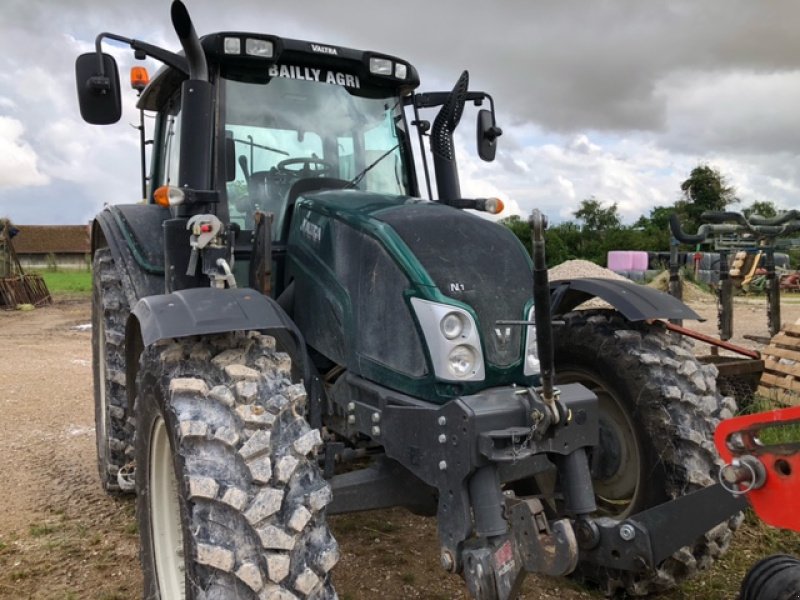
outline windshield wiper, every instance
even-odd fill
[[[396,145],[388,150],[372,163],[364,169],[354,178],[349,182],[348,187],[355,187],[361,182],[368,172],[378,164],[385,158],[401,146],[400,145],[399,141]]]
[[[265,150],[270,151],[281,154],[281,155],[290,156],[290,153],[283,150],[263,145],[247,140],[243,140],[234,138],[234,141],[243,144]]]

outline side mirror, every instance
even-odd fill
[[[120,84],[118,70],[115,60],[110,54],[91,52],[79,56],[76,61],[75,66],[77,88],[81,117],[90,124],[105,125],[117,122],[121,116],[121,105]]]
[[[481,109],[478,114],[477,123],[477,141],[478,153],[481,159],[487,162],[492,162],[495,158],[497,147],[497,138],[502,134],[502,130],[495,125],[493,116],[491,111],[485,109]]]

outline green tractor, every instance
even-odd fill
[[[708,565],[725,550],[743,504],[718,485],[712,431],[736,407],[716,392],[714,366],[700,366],[685,343],[659,325],[659,318],[697,318],[683,303],[649,289],[605,280],[548,281],[544,253],[544,217],[532,214],[533,259],[509,230],[474,213],[499,211],[498,200],[461,198],[452,137],[467,103],[485,107],[477,112],[477,153],[491,162],[500,136],[491,95],[469,89],[466,71],[451,92],[416,93],[419,77],[413,65],[393,56],[260,34],[224,31],[198,38],[184,4],[173,2],[172,19],[182,53],[106,32],[97,36],[97,51],[78,57],[76,71],[82,117],[92,124],[112,124],[121,117],[121,92],[116,61],[100,49],[103,39],[117,40],[165,65],[141,92],[138,107],[155,115],[152,145],[145,203],[108,205],[93,221],[93,353],[99,471],[106,491],[136,493],[146,598],[335,598],[331,573],[340,553],[325,516],[397,506],[437,518],[442,568],[462,575],[473,598],[516,598],[527,572],[577,576],[609,590],[640,594],[663,590]],[[425,148],[430,147],[438,199],[421,198],[408,122],[417,132],[428,197],[433,198]],[[597,295],[617,309],[585,311],[573,309]],[[431,124],[421,113],[438,108]]]

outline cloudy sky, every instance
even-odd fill
[[[781,207],[796,207],[800,182],[800,57],[800,3],[794,1],[706,0],[667,1],[613,0],[507,0],[495,3],[458,0],[387,2],[372,0],[305,0],[293,2],[185,0],[199,33],[228,29],[257,31],[396,54],[416,65],[426,90],[450,88],[462,69],[470,69],[471,87],[493,93],[503,134],[497,160],[489,165],[475,158],[473,112],[465,113],[458,147],[464,195],[499,195],[517,213],[539,207],[555,221],[569,219],[581,200],[593,195],[605,202],[617,202],[627,223],[656,205],[671,203],[678,198],[680,183],[699,162],[717,167],[735,187],[745,206],[757,200],[771,200]],[[133,91],[125,93],[123,120],[111,127],[85,125],[79,117],[73,78],[75,55],[91,50],[96,33],[110,31],[176,49],[179,45],[169,25],[168,0],[69,0],[2,0],[3,16],[0,26],[0,214],[20,223],[83,223],[105,203],[135,202],[140,198],[137,132],[129,125],[138,121]],[[110,47],[125,74],[133,62],[131,50]]]

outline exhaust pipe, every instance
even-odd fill
[[[182,87],[181,111],[182,121],[180,136],[180,158],[178,178],[178,186],[199,190],[206,190],[210,188],[212,134],[213,122],[213,87],[208,80],[208,67],[205,55],[187,9],[181,0],[174,0],[171,7],[171,15],[174,28],[183,48],[189,68],[189,79],[183,82]],[[178,206],[179,216],[189,216],[185,206]]]
[[[435,175],[439,200],[444,201],[461,198],[453,138],[453,134],[460,121],[465,105],[469,81],[468,71],[464,70],[458,80],[455,86],[435,118],[431,130],[431,150],[433,157]]]
[[[175,30],[185,54],[188,63],[190,80],[208,81],[208,71],[206,58],[201,46],[196,32],[187,9],[181,0],[174,0],[171,7],[171,19]]]

